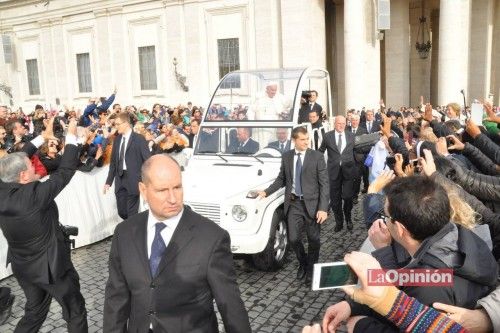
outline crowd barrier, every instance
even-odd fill
[[[76,247],[88,245],[101,240],[113,234],[114,228],[121,220],[117,213],[115,196],[113,187],[109,190],[107,194],[103,194],[103,189],[108,172],[108,166],[100,168],[95,168],[90,173],[77,172],[68,185],[56,198],[59,211],[59,219],[63,225],[71,225],[79,227],[79,234],[75,239]],[[12,272],[9,266],[5,267],[8,244],[2,233],[0,233],[0,279],[8,277]]]

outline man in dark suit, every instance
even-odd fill
[[[316,112],[320,115],[322,115],[323,110],[321,105],[317,103],[316,102],[318,96],[318,92],[316,90],[312,90],[309,92],[309,96],[307,100],[307,101],[303,99],[303,101],[300,109],[299,110],[299,115],[298,124],[303,123],[309,121],[308,118],[310,112]]]
[[[310,284],[314,265],[318,261],[320,246],[320,225],[327,219],[328,201],[328,177],[323,154],[308,148],[309,137],[305,127],[296,127],[291,134],[296,148],[283,153],[280,171],[275,181],[265,190],[259,192],[260,199],[271,194],[285,186],[284,212],[287,217],[288,231],[290,243],[296,254],[299,264],[297,275],[298,280],[306,277],[306,285]],[[306,255],[301,239],[301,231],[303,225],[305,228],[308,240],[308,254]]]
[[[283,153],[289,150],[290,150],[290,145],[291,141],[288,138],[288,129],[284,128],[277,128],[276,131],[276,136],[277,140],[273,141],[268,144],[268,147],[276,149]]]
[[[237,128],[237,134],[236,132],[237,140],[232,141],[228,148],[228,153],[245,154],[254,154],[259,151],[259,143],[251,138],[251,128]]]
[[[362,124],[368,134],[374,133],[380,131],[381,124],[379,121],[375,120],[374,111],[375,110],[369,109],[371,110],[367,110],[365,115],[366,119]]]
[[[334,124],[335,129],[326,134],[319,151],[323,153],[326,149],[328,153],[328,160],[327,165],[330,184],[330,202],[335,216],[336,224],[334,231],[337,232],[343,229],[344,217],[349,231],[353,228],[351,216],[351,212],[353,204],[354,188],[354,182],[356,175],[356,165],[354,157],[354,133],[345,131],[346,125],[346,119],[342,116],[336,116]]]
[[[107,333],[138,332],[218,332],[218,325],[213,303],[215,299],[227,332],[250,332],[249,319],[237,285],[228,233],[213,222],[192,211],[189,207],[183,205],[183,191],[180,167],[169,155],[154,155],[144,163],[142,170],[142,182],[139,183],[141,193],[151,209],[133,216],[116,227],[111,246],[109,265],[109,276],[105,290],[103,331]]]
[[[368,151],[358,150],[354,149],[354,155],[356,163],[357,174],[354,183],[354,191],[353,204],[358,204],[358,196],[360,191],[361,179],[363,179],[365,188],[369,187],[368,186],[368,168],[364,165],[364,161],[366,157],[367,153],[369,153],[369,147]],[[367,133],[366,129],[360,125],[360,116],[354,113],[351,117],[351,126],[346,126],[346,131],[353,133],[355,137],[363,135]],[[364,178],[366,173],[366,179]]]
[[[130,216],[137,214],[139,207],[139,193],[138,184],[141,178],[141,167],[144,161],[148,159],[151,154],[146,141],[142,135],[133,132],[131,127],[129,114],[120,112],[117,116],[114,124],[119,135],[114,139],[112,148],[111,159],[108,175],[104,189],[104,193],[106,193],[115,180],[115,193],[117,204],[118,214],[122,219],[126,219]]]
[[[79,277],[71,261],[69,241],[58,222],[58,209],[54,199],[70,181],[76,170],[79,160],[79,150],[76,143],[76,119],[69,123],[65,149],[58,169],[44,182],[36,182],[34,168],[29,159],[43,142],[53,137],[52,131],[53,117],[43,134],[28,142],[23,149],[27,154],[22,152],[10,154],[0,159],[0,226],[9,246],[7,261],[11,263],[13,273],[26,296],[25,314],[17,324],[15,332],[38,332],[47,315],[52,298],[56,299],[62,307],[63,317],[67,323],[69,332],[88,332],[88,326],[84,299],[80,292]]]

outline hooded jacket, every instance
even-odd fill
[[[497,286],[498,272],[498,266],[486,243],[471,231],[461,226],[450,222],[434,235],[425,239],[413,257],[402,263],[402,258],[410,255],[396,242],[392,245],[377,250],[371,253],[380,263],[382,268],[426,269],[447,268],[453,269],[453,286],[408,286],[399,288],[410,296],[414,297],[422,303],[431,306],[434,302],[438,302],[473,309],[479,299],[487,295]],[[348,302],[351,307],[351,315],[366,315],[373,316],[373,312],[368,308],[349,299]]]

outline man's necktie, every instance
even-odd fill
[[[120,147],[119,154],[118,173],[119,177],[123,175],[124,168],[123,170],[124,163],[125,147],[125,137],[122,137]]]
[[[367,130],[369,134],[371,131],[371,122],[368,122]]]
[[[280,143],[280,151],[283,152],[284,150],[284,145],[281,141]]]
[[[352,129],[352,133],[355,134],[356,134],[356,129]]]
[[[297,155],[297,159],[295,169],[295,193],[297,196],[301,196],[302,194],[301,180],[302,164],[301,157],[301,153],[298,153]]]
[[[151,247],[150,264],[150,268],[153,279],[156,276],[157,270],[163,255],[166,249],[166,246],[161,235],[161,231],[167,226],[163,223],[160,222],[155,224],[155,235]]]
[[[340,132],[338,139],[337,146],[340,153],[342,153],[342,135]]]
[[[237,149],[238,153],[239,152],[241,151],[243,147],[243,143],[240,143]]]

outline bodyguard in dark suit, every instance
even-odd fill
[[[233,140],[229,146],[227,152],[229,153],[252,154],[256,154],[259,150],[259,143],[251,138],[251,128],[238,128],[236,134],[238,140]]]
[[[25,153],[14,153],[0,158],[0,227],[9,245],[7,261],[11,263],[13,273],[26,296],[25,314],[17,324],[15,332],[38,332],[47,315],[52,298],[56,299],[62,307],[63,317],[67,323],[69,332],[88,332],[84,298],[80,294],[79,277],[71,262],[69,242],[61,229],[58,219],[58,209],[54,199],[70,181],[76,170],[79,160],[79,150],[76,144],[76,119],[69,123],[65,149],[58,169],[44,182],[35,181],[34,167]],[[25,145],[24,150],[30,158],[41,144],[52,136],[52,131],[48,130]],[[53,120],[51,120],[47,128],[52,128]]]
[[[381,128],[381,123],[375,119],[374,112],[373,110],[367,110],[366,113],[366,119],[362,124],[362,128],[363,126],[368,134],[379,132]]]
[[[125,219],[137,213],[139,208],[139,193],[138,184],[141,178],[141,167],[144,161],[148,159],[151,154],[146,141],[142,135],[133,132],[131,127],[129,113],[119,113],[115,121],[115,126],[119,135],[114,139],[112,149],[110,165],[104,191],[106,193],[115,180],[115,193],[117,204],[118,213],[121,218]]]
[[[342,116],[336,116],[334,125],[335,130],[331,131],[326,134],[319,151],[323,153],[326,149],[328,153],[328,159],[327,166],[330,185],[330,202],[335,216],[336,224],[334,230],[337,232],[343,229],[344,217],[348,229],[352,230],[351,210],[353,205],[354,187],[354,181],[357,174],[354,156],[354,134],[345,130],[346,124],[346,119]]]
[[[192,211],[189,207],[183,205],[183,194],[181,172],[177,162],[167,155],[154,155],[144,163],[140,188],[141,193],[151,209],[133,216],[116,227],[111,246],[109,265],[109,276],[105,291],[103,331],[107,333],[140,332],[146,333],[150,330],[155,333],[172,332],[218,332],[218,325],[213,303],[215,299],[227,332],[250,332],[249,319],[240,294],[236,279],[228,233],[213,222]]]
[[[287,217],[289,239],[299,262],[299,268],[297,274],[297,279],[302,279],[307,273],[306,284],[310,284],[314,265],[318,261],[320,246],[320,225],[327,219],[328,201],[328,178],[323,154],[308,148],[309,137],[305,127],[296,127],[291,133],[296,148],[283,153],[280,171],[275,181],[264,191],[259,192],[260,199],[270,195],[285,186],[284,211]],[[308,243],[308,252],[307,257],[301,239],[301,231],[303,225],[307,233]]]
[[[365,188],[369,187],[368,186],[368,168],[364,164],[366,156],[369,152],[369,147],[367,151],[361,150],[354,150],[354,155],[356,163],[357,170],[357,174],[354,183],[354,192],[353,203],[357,205],[358,198],[357,198],[360,191],[361,179],[363,179]],[[346,126],[346,131],[353,133],[355,137],[363,135],[367,133],[366,129],[360,125],[360,116],[355,114],[351,118],[351,126]]]
[[[268,144],[268,147],[276,149],[283,153],[289,150],[290,150],[290,146],[291,142],[288,138],[288,129],[284,128],[277,128],[276,131],[276,136],[277,140],[273,141]]]

